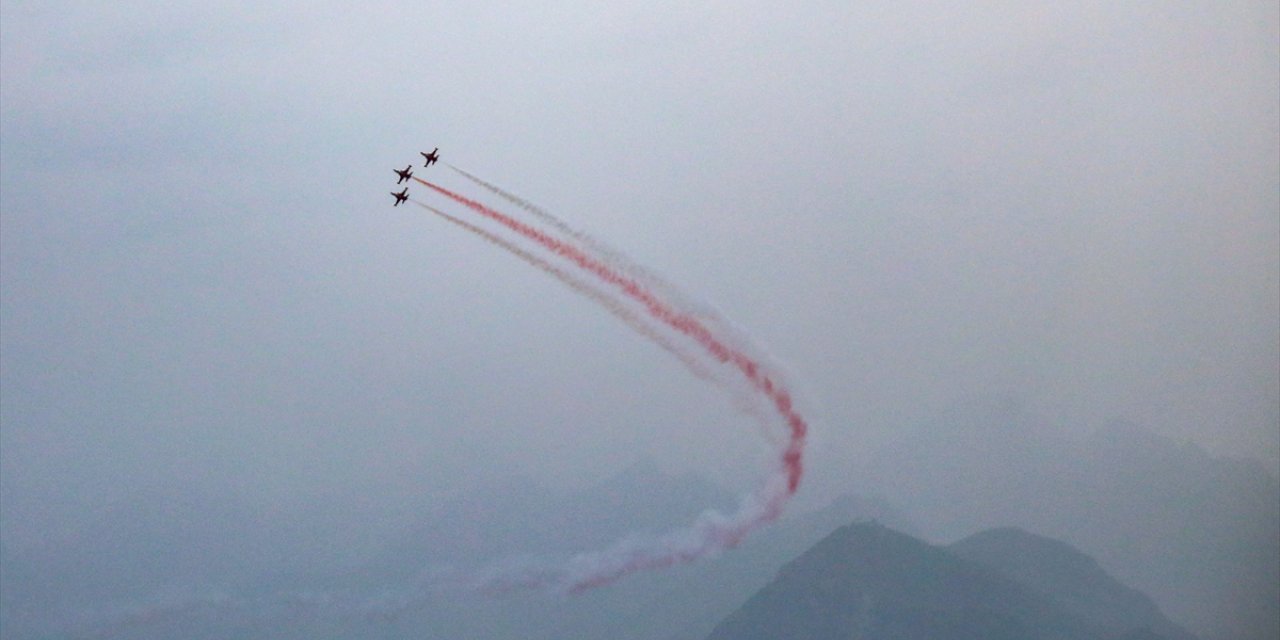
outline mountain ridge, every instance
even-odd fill
[[[1136,619],[1127,623],[1112,617],[1098,617],[1088,607],[1063,605],[1063,594],[1043,591],[1009,574],[1018,566],[999,567],[971,560],[947,547],[935,546],[872,522],[860,522],[841,527],[781,569],[773,580],[717,626],[705,640],[760,640],[784,637],[817,640],[857,638],[863,640],[1110,640],[1145,637],[1167,640],[1195,640],[1159,614],[1152,620],[1140,606],[1127,612]],[[1067,545],[1008,528],[993,534],[997,542],[1044,550],[1069,549]],[[1067,565],[1088,575],[1097,564],[1091,559],[1071,549]],[[968,555],[981,556],[991,536],[966,542],[958,547]],[[1124,592],[1126,588],[1113,580],[1100,585],[1095,574],[1090,584],[1104,593]],[[1062,562],[1051,557],[1048,567]],[[1161,631],[1149,628],[1154,621]]]

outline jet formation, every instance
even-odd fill
[[[392,169],[398,176],[397,185],[400,184],[413,177],[412,170],[412,165],[407,165],[404,170]],[[428,167],[438,161],[438,146],[431,153],[423,152],[419,152],[425,159],[423,167]],[[408,198],[408,185],[400,192],[389,192],[395,199],[393,206],[397,206]]]

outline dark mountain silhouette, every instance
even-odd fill
[[[1013,401],[961,405],[935,419],[904,430],[895,442],[878,451],[871,463],[853,471],[853,484],[883,494],[891,503],[912,513],[931,540],[953,540],[986,528],[1011,525],[1060,539],[1093,556],[1106,571],[1152,597],[1164,612],[1202,637],[1223,640],[1274,640],[1280,637],[1280,513],[1280,482],[1258,462],[1212,457],[1194,445],[1178,443],[1130,423],[1118,422],[1086,438],[1070,439]]]
[[[189,595],[216,594],[271,600],[281,593],[326,593],[361,598],[412,586],[421,571],[450,566],[468,568],[521,553],[537,553],[550,560],[605,547],[626,533],[643,529],[657,533],[687,525],[710,505],[727,512],[737,503],[734,494],[694,475],[667,475],[651,462],[640,462],[605,480],[575,492],[556,492],[519,479],[497,483],[436,509],[361,563],[334,562],[318,554],[307,555],[305,563],[293,559],[297,536],[268,530],[265,519],[249,510],[148,496],[109,512],[108,525],[94,530],[121,533],[91,539],[88,548],[66,542],[49,547],[64,550],[59,560],[12,552],[8,547],[0,548],[3,583],[0,618],[4,638],[51,638],[46,629],[78,624],[63,618],[80,612],[156,604]],[[489,640],[547,640],[572,637],[617,640],[698,640],[776,574],[779,568],[837,528],[857,518],[875,517],[907,530],[915,529],[882,501],[848,496],[810,513],[790,513],[746,539],[737,549],[690,565],[637,575],[606,588],[571,597],[538,592],[495,598],[448,592],[427,594],[424,600],[399,616],[382,619],[331,615],[323,610],[247,612],[210,605],[194,606],[169,618],[153,620],[118,637],[155,639],[167,637],[309,638],[485,638]],[[220,543],[245,552],[226,551],[239,565],[199,567],[201,574],[182,573],[191,562],[166,564],[153,557],[135,568],[88,562],[94,552],[118,564],[139,557],[158,539],[175,554],[189,548],[180,540],[135,536],[131,546],[112,548],[121,538],[167,517],[167,526],[201,544]],[[214,513],[229,526],[208,530],[183,523],[204,519]],[[102,584],[86,582],[76,568],[87,567]],[[168,585],[195,589],[165,591]]]
[[[1169,621],[1147,595],[1122,584],[1109,575],[1091,558],[1063,542],[1036,535],[1014,528],[1000,528],[979,533],[946,547],[952,553],[1024,584],[1049,597],[1052,602],[1066,611],[1087,620],[1092,627],[1101,631],[1105,637],[1121,637],[1130,632],[1149,631],[1169,640],[1193,640],[1194,636]]]
[[[789,515],[752,535],[736,549],[696,563],[635,575],[608,587],[571,597],[540,593],[516,594],[498,599],[442,596],[387,628],[383,637],[413,636],[431,638],[483,637],[489,640],[592,638],[615,640],[700,640],[721,620],[773,577],[780,567],[836,529],[855,518],[877,517],[909,530],[913,526],[881,501],[847,496],[816,512]],[[538,518],[585,528],[577,532],[581,545],[593,540],[594,546],[580,546],[572,551],[592,550],[609,544],[629,526],[657,531],[686,525],[713,500],[730,501],[724,490],[707,491],[708,482],[694,476],[666,476],[650,463],[641,463],[581,492],[524,505],[520,511],[533,520]],[[404,552],[408,556],[426,557],[432,553],[425,539],[409,537],[409,542],[424,546]],[[534,545],[512,533],[511,548],[525,550]]]
[[[1127,582],[1155,596],[1163,611],[1176,611],[1200,636],[1225,639],[1274,640],[1280,637],[1280,482],[1258,461],[1212,457],[1194,444],[1179,444],[1129,423],[1119,422],[1095,434],[1087,443],[1096,496],[1090,526],[1075,532],[1069,540],[1098,557],[1104,566]]]
[[[1110,613],[1095,617],[1092,607],[1063,601],[1069,595],[1078,596],[1085,604],[1114,593],[1128,593],[1110,578],[1090,571],[1091,559],[1048,541],[1009,530],[966,542],[962,548],[984,558],[987,545],[994,540],[1006,541],[1029,554],[1025,562],[1006,561],[1014,572],[1053,582],[1061,571],[1062,584],[1086,589],[1078,595],[1068,588],[1048,594],[986,563],[972,561],[946,548],[933,546],[875,523],[861,523],[842,527],[783,568],[776,578],[716,627],[707,640],[822,639],[899,640],[1134,640],[1141,638],[1168,640],[1191,638],[1156,613],[1155,621],[1179,635],[1169,636],[1152,630],[1141,605],[1134,609],[1137,620],[1126,623]],[[1044,549],[1050,557],[1037,556]]]

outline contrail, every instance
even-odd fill
[[[762,394],[786,425],[789,437],[779,456],[777,471],[768,477],[761,488],[747,496],[731,518],[711,511],[698,518],[692,526],[654,539],[628,538],[603,551],[576,555],[562,568],[508,566],[492,569],[476,581],[475,588],[494,591],[552,587],[574,592],[610,583],[637,570],[659,568],[690,561],[735,545],[754,529],[778,517],[786,501],[797,491],[803,472],[803,453],[808,424],[795,408],[791,395],[772,368],[721,338],[697,318],[648,290],[635,278],[617,271],[601,258],[567,240],[556,237],[487,206],[417,177],[413,179],[573,264],[623,296],[641,305],[653,319],[697,343],[712,359],[735,368],[757,394]]]
[[[446,163],[449,168],[479,186],[519,207],[562,235],[571,239],[618,272],[636,280],[646,289],[654,292],[673,306],[697,317],[716,331],[721,340],[743,351],[750,344],[743,332],[708,305],[691,299],[677,287],[660,276],[637,264],[626,255],[587,233],[571,226],[566,222],[535,204],[490,182],[454,165]],[[758,395],[749,389],[745,392],[723,380],[715,378],[710,380],[729,393],[736,407],[747,415],[758,416],[764,409],[758,407]],[[770,428],[771,424],[765,420],[758,420],[762,435],[773,445],[779,446],[787,437]]]
[[[717,312],[688,298],[676,287],[640,265],[636,264],[619,251],[600,240],[583,231],[574,228],[559,218],[533,203],[456,166],[446,163],[449,168],[476,184],[528,212],[556,231],[574,240],[611,265],[614,269],[643,282],[650,290],[656,290],[668,301],[711,322],[727,324]]]
[[[415,204],[504,250],[556,279],[574,291],[598,304],[617,317],[638,333],[678,358],[685,367],[698,378],[715,382],[715,376],[691,354],[658,332],[656,328],[607,292],[514,244],[484,229],[414,199],[409,200]]]
[[[808,427],[775,367],[717,317],[702,317],[673,288],[631,263],[625,256],[596,244],[563,223],[548,223],[572,239],[561,239],[503,213],[414,176],[418,182],[502,226],[576,268],[569,270],[492,232],[416,200],[412,202],[532,265],[616,315],[635,331],[677,357],[695,375],[735,391],[745,385],[751,396],[765,399],[746,407],[753,417],[765,422],[767,406],[785,423],[787,438],[780,443],[776,465],[756,490],[742,498],[736,512],[728,516],[708,510],[687,527],[654,537],[630,536],[601,551],[577,554],[564,563],[527,562],[499,564],[466,577],[451,571],[422,579],[415,588],[392,590],[374,598],[339,592],[279,592],[243,598],[220,593],[143,604],[120,611],[87,616],[67,629],[73,637],[114,637],[148,627],[186,623],[192,617],[210,616],[252,624],[305,614],[324,619],[392,619],[427,600],[433,590],[462,588],[487,593],[501,593],[526,589],[549,589],[575,593],[612,583],[631,573],[687,563],[735,546],[755,529],[779,517],[787,500],[797,491],[803,474],[803,453]],[[479,184],[507,198],[515,198],[486,183]],[[709,365],[717,362],[737,372],[738,376]],[[668,329],[692,342],[682,345]]]
[[[640,286],[637,282],[614,271],[606,264],[573,245],[553,237],[533,227],[475,201],[414,176],[414,180],[493,220],[575,264],[644,306],[653,317],[699,343],[718,361],[732,364],[761,392],[769,398],[790,429],[791,439],[783,456],[788,482],[788,493],[795,493],[803,472],[802,458],[804,442],[807,432],[807,423],[794,408],[790,392],[754,359],[728,346],[701,323],[698,319],[677,310]]]

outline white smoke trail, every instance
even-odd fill
[[[718,384],[720,379],[689,349],[685,348],[661,333],[656,325],[628,307],[623,300],[583,278],[578,277],[559,267],[484,229],[423,203],[411,199],[410,201],[455,225],[478,236],[553,277],[572,290],[594,302],[618,318],[634,331],[674,356],[697,378]]]
[[[561,219],[529,201],[456,166],[449,164],[449,168],[476,184],[526,211],[563,236],[589,251],[597,258],[608,263],[617,270],[642,283],[646,289],[653,291],[672,304],[705,321],[719,323],[723,321],[721,314],[706,304],[692,299],[677,287],[658,275],[633,261],[624,254],[601,240],[581,230],[574,228]]]
[[[667,300],[622,269],[615,268],[608,255],[596,255],[589,247],[579,245],[566,238],[558,238],[539,228],[425,180],[413,179],[541,247],[548,254],[559,257],[645,309],[649,315],[668,329],[697,343],[708,359],[736,372],[732,378],[770,405],[790,437],[777,450],[776,467],[770,471],[761,487],[742,501],[738,511],[728,517],[708,511],[691,526],[648,540],[626,539],[603,551],[576,555],[567,565],[555,566],[534,563],[521,566],[500,565],[479,575],[473,586],[485,592],[535,588],[575,592],[608,584],[632,572],[685,563],[735,545],[748,533],[779,516],[787,500],[796,492],[803,473],[803,451],[808,428],[807,421],[799,414],[779,371],[757,350],[738,349],[700,319],[678,305],[678,300]]]
[[[461,584],[465,588],[483,593],[500,594],[531,589],[548,589],[563,593],[573,594],[610,584],[634,572],[666,568],[712,556],[737,546],[750,532],[779,516],[789,496],[784,473],[773,473],[768,476],[764,487],[742,497],[738,510],[729,516],[714,510],[705,511],[688,527],[657,536],[633,535],[620,540],[606,549],[574,555],[566,562],[525,558],[495,564],[479,572]]]
[[[434,591],[456,588],[493,594],[532,588],[574,593],[611,583],[631,573],[686,563],[732,548],[757,528],[776,519],[799,485],[807,424],[797,412],[777,366],[717,314],[693,302],[669,284],[630,262],[625,256],[590,240],[579,246],[554,239],[542,231],[420,179],[414,178],[537,244],[546,254],[567,260],[587,278],[577,276],[482,229],[421,204],[542,269],[623,319],[628,325],[678,357],[695,374],[715,382],[739,400],[761,424],[781,424],[790,437],[773,441],[779,456],[757,489],[742,498],[734,514],[706,511],[689,526],[656,536],[630,536],[603,550],[577,554],[564,562],[528,560],[502,563],[476,573],[439,575],[422,580],[416,588],[392,589],[373,597],[321,591],[285,592],[252,598],[200,597],[143,606],[94,626],[95,632],[72,637],[113,637],[119,633],[207,613],[264,621],[305,612],[327,618],[360,617],[387,621],[424,604]],[[575,240],[587,237],[560,223],[547,222]],[[698,346],[693,352],[668,337]]]
[[[454,165],[446,163],[449,168],[481,187],[526,211],[568,240],[572,241],[617,272],[624,274],[671,305],[712,328],[721,340],[736,350],[751,354],[761,361],[774,360],[755,346],[744,330],[707,303],[695,300],[671,282],[639,264],[605,242],[571,225],[528,200],[506,190]],[[758,394],[717,379],[717,385],[728,392],[736,409],[746,415],[757,416],[768,412]],[[772,422],[763,420],[758,422],[763,436],[774,446],[783,445],[787,434],[769,428]]]

